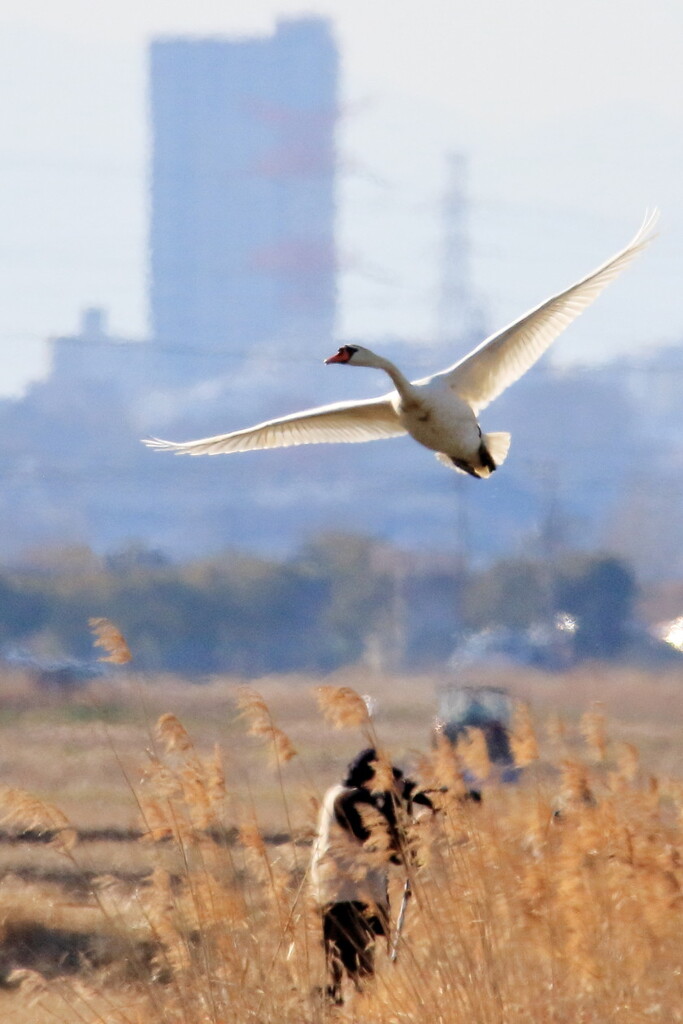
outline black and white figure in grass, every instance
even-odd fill
[[[388,891],[389,865],[405,863],[405,843],[401,823],[401,816],[411,814],[413,805],[417,803],[433,811],[432,800],[397,768],[391,768],[391,789],[378,789],[377,768],[378,755],[374,748],[366,748],[349,765],[344,780],[328,790],[323,799],[312,856],[311,877],[314,894],[322,916],[322,927],[328,976],[327,995],[334,1004],[342,1003],[342,983],[345,972],[358,991],[374,973],[374,956],[376,941],[381,937],[389,941],[390,912]],[[377,845],[377,835],[380,831],[383,835]]]

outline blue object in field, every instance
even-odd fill
[[[519,779],[520,770],[515,764],[510,745],[509,732],[514,707],[514,703],[504,689],[492,687],[449,687],[442,692],[439,702],[438,719],[442,733],[454,744],[471,729],[477,729],[482,732],[486,741],[488,756],[491,763],[497,770],[496,775],[501,782],[514,783]],[[465,781],[469,784],[479,785],[482,781],[469,772],[465,772]]]

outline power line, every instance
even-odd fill
[[[100,348],[146,352],[153,354],[159,351],[208,358],[239,360],[254,358],[265,362],[308,363],[317,361],[317,355],[298,356],[289,349],[285,352],[279,350],[289,342],[285,336],[265,344],[256,342],[251,347],[229,348],[207,347],[186,343],[126,339],[111,337],[87,338],[76,335],[47,335],[31,332],[0,332],[0,342],[17,340],[41,342],[49,346],[58,343],[79,345],[88,351]],[[577,363],[566,366],[546,362],[533,367],[533,374],[557,377],[602,374],[608,367],[610,375],[652,374],[668,376],[683,373],[683,352],[680,364],[670,363],[666,366],[620,358],[593,364]],[[416,347],[432,345],[433,339],[396,337],[390,333],[386,337],[386,345],[404,347],[411,344]],[[670,349],[680,350],[680,339],[674,341],[666,341],[654,346],[652,342],[648,343],[648,349],[654,349],[655,356]],[[410,353],[411,362],[419,366],[427,366],[431,360],[428,352],[422,359],[413,347]],[[357,341],[364,336],[359,334],[347,339],[337,338],[332,344]]]

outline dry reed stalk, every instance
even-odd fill
[[[247,915],[243,894],[236,884],[231,855],[219,846],[211,829],[217,829],[220,824],[209,789],[208,776],[212,775],[218,801],[224,796],[224,784],[217,770],[220,763],[218,752],[205,764],[188,744],[185,732],[171,716],[165,716],[163,732],[173,757],[177,759],[179,746],[181,761],[173,768],[158,761],[158,772],[149,772],[146,781],[153,788],[156,775],[162,781],[163,797],[139,801],[147,814],[151,838],[171,838],[183,869],[173,884],[167,870],[158,864],[150,878],[150,894],[146,901],[148,921],[162,949],[156,959],[158,970],[170,975],[179,1004],[196,1005],[196,972],[204,978],[203,996],[213,999],[213,990],[223,965],[229,961],[238,975],[243,971],[242,957],[238,966],[240,943],[235,940],[237,932],[244,932]]]
[[[179,839],[175,825],[169,821],[169,817],[166,807],[156,799],[140,794],[138,798],[144,827],[140,842],[147,843],[161,843],[173,838]]]
[[[502,1004],[504,985],[501,965],[505,963],[504,949],[512,942],[513,914],[506,885],[508,874],[498,838],[485,809],[458,803],[448,807],[446,814],[437,816],[433,825],[438,835],[430,841],[433,848],[426,873],[421,874],[419,888],[419,919],[415,920],[415,912],[405,940],[410,943],[411,968],[424,983],[417,985],[416,1020],[431,1019],[428,1014],[422,1018],[417,1007],[426,1002],[437,1019],[458,1021],[511,1019]],[[457,813],[466,827],[457,835],[451,826]],[[442,1017],[447,992],[448,1017]]]
[[[590,752],[597,762],[604,762],[605,758],[607,742],[604,714],[597,710],[597,704],[593,709],[583,714],[580,721],[580,731]]]
[[[150,879],[150,894],[146,902],[148,920],[162,949],[156,959],[158,970],[170,976],[174,994],[185,1020],[215,1020],[214,1008],[233,1004],[250,970],[248,961],[249,947],[244,939],[255,924],[243,882],[238,882],[231,852],[217,841],[221,826],[220,810],[225,798],[225,781],[219,749],[215,748],[212,757],[203,760],[193,749],[186,732],[175,716],[165,715],[158,730],[174,762],[172,766],[154,757],[145,779],[152,798],[139,800],[148,815],[151,838],[171,838],[181,870],[172,883],[167,870],[158,864]],[[194,1015],[202,1001],[209,1007],[206,1018]],[[161,783],[162,793],[155,799],[154,787],[156,779]],[[191,1018],[183,1007],[193,1007]],[[197,978],[201,978],[201,987],[197,989]]]
[[[132,656],[124,637],[120,630],[108,619],[100,617],[93,617],[88,620],[89,628],[95,637],[94,646],[102,648],[107,652],[105,656],[100,657],[98,661],[119,665],[127,664],[132,661]]]
[[[585,764],[567,761],[562,774],[563,811],[551,826],[549,804],[521,788],[486,791],[482,808],[469,812],[469,821],[456,840],[450,831],[451,813],[437,817],[433,826],[447,842],[429,835],[432,856],[407,919],[403,959],[392,969],[379,957],[377,982],[337,1017],[382,1024],[388,1020],[412,1020],[419,1024],[441,1019],[453,1023],[531,1020],[555,1024],[581,1019],[586,1024],[602,1024],[618,1005],[629,1005],[629,1019],[652,1019],[646,1008],[660,1001],[669,1008],[677,1004],[660,995],[663,964],[677,962],[676,944],[680,914],[680,827],[677,820],[665,835],[659,820],[660,787],[635,791],[629,782],[618,793],[608,792],[596,806]],[[247,929],[271,958],[254,976],[263,988],[259,1022],[309,1019],[285,994],[291,986],[302,987],[308,977],[302,961],[303,925],[297,925],[283,871],[281,895],[273,899],[274,884],[262,885],[249,913]],[[440,785],[461,781],[457,759],[449,745],[439,750],[438,744],[420,774]],[[263,863],[250,867],[249,876],[258,886],[269,853],[255,824],[243,828],[243,841]],[[371,822],[377,860],[387,859],[379,826]],[[229,1021],[248,1019],[247,997],[237,1004]],[[267,936],[273,933],[286,936],[278,947]],[[320,926],[309,916],[305,928]],[[467,805],[453,802],[461,815]],[[275,904],[281,899],[280,919]]]
[[[390,965],[378,943],[376,980],[360,995],[351,994],[346,1008],[330,1010],[309,994],[324,978],[319,916],[300,898],[302,872],[296,873],[290,847],[269,847],[253,819],[242,823],[240,871],[235,872],[228,850],[210,846],[199,825],[218,813],[226,791],[218,754],[204,760],[190,750],[172,750],[149,766],[145,785],[159,805],[159,820],[182,815],[187,832],[170,830],[179,847],[173,877],[159,869],[147,888],[150,922],[160,944],[156,967],[166,984],[149,983],[148,990],[113,992],[112,1003],[126,1002],[125,1010],[110,1008],[65,1018],[123,1024],[290,1024],[331,1022],[479,1024],[554,1024],[681,1020],[680,920],[683,897],[683,787],[673,782],[639,780],[636,751],[627,751],[617,763],[618,786],[600,766],[591,772],[583,761],[564,762],[561,777],[535,774],[531,786],[523,773],[516,787],[486,786],[480,807],[441,792],[434,795],[445,813],[429,818],[429,828],[415,834],[418,886],[408,911],[398,963]],[[435,749],[422,759],[419,775],[426,785],[464,791],[459,754],[439,739]],[[375,848],[368,853],[386,862],[385,831],[371,823]],[[561,813],[554,819],[549,810],[558,785],[562,792]],[[47,991],[57,991],[61,982],[50,982]],[[83,991],[93,1007],[93,993]]]
[[[366,701],[357,691],[347,686],[339,686],[324,685],[315,688],[315,694],[319,709],[327,721],[336,729],[359,728],[367,732],[372,732],[372,724]]]
[[[520,881],[519,896],[522,912],[528,919],[527,923],[537,926],[540,920],[542,927],[537,933],[543,945],[547,940],[547,934],[546,930],[548,905],[550,900],[550,889],[547,864],[543,855],[529,857],[524,863],[524,870]]]
[[[520,768],[524,768],[539,759],[539,749],[529,706],[523,703],[518,703],[515,708],[510,739],[510,746],[515,765]]]
[[[618,745],[617,752],[617,777],[627,783],[633,783],[638,775],[640,759],[637,747],[631,743],[622,742]]]
[[[484,780],[489,778],[491,771],[491,764],[485,735],[481,729],[468,727],[465,734],[458,737],[457,746],[457,752],[465,768],[477,779]]]
[[[577,834],[571,822],[563,822],[562,842],[554,859],[554,892],[550,910],[557,920],[558,954],[576,983],[583,990],[589,989],[593,982],[600,974],[600,965],[596,958],[595,941],[599,917],[589,884],[589,877],[585,870],[585,854],[584,844],[577,840]]]
[[[393,851],[392,837],[390,833],[386,819],[373,805],[360,805],[358,809],[364,827],[370,833],[363,843],[362,854],[359,852],[358,865],[358,877],[363,878],[367,867],[379,868],[386,866]]]
[[[183,790],[178,771],[148,751],[149,762],[145,768],[137,797],[144,828],[142,841],[156,843],[171,839],[181,846],[186,838],[191,840],[191,830],[182,803]]]
[[[209,833],[222,831],[222,816],[226,794],[225,779],[220,750],[217,744],[210,758],[203,759],[196,753],[186,729],[175,715],[166,712],[158,721],[155,730],[158,741],[165,747],[167,757],[171,757],[171,764],[149,751],[149,762],[143,777],[143,789],[138,796],[146,828],[145,840],[156,842],[173,837],[179,843],[202,848],[204,855],[211,855],[212,849]]]
[[[218,811],[222,808],[227,797],[227,789],[225,771],[220,746],[216,742],[211,756],[205,760],[205,774],[207,793],[211,806]]]
[[[70,855],[78,839],[78,834],[67,818],[59,809],[23,790],[7,787],[0,787],[0,823],[22,832],[33,831],[41,835],[51,835],[50,844],[61,852]]]
[[[256,821],[253,818],[240,824],[238,830],[239,840],[244,848],[256,852],[259,857],[267,858],[266,848],[262,833]]]
[[[274,724],[267,703],[261,695],[250,687],[245,686],[240,688],[237,700],[237,704],[241,712],[240,716],[248,722],[247,734],[270,741],[273,759],[277,766],[286,763],[297,756],[297,751],[290,739],[284,732]]]
[[[573,759],[564,759],[560,766],[561,771],[559,797],[559,809],[563,811],[580,808],[582,806],[591,806],[595,804],[595,799],[589,783],[589,776],[587,767],[580,761]]]
[[[188,732],[177,717],[170,712],[161,715],[156,724],[155,731],[157,739],[164,746],[166,753],[185,753],[192,749],[193,745]]]
[[[435,745],[430,755],[421,759],[420,764],[420,774],[425,780],[428,787],[434,791],[432,800],[438,808],[444,803],[462,799],[468,790],[464,779],[461,761],[454,745],[442,731],[437,731]]]
[[[570,766],[571,800],[553,832],[557,848],[551,869],[557,882],[556,898],[550,902],[556,919],[563,924],[563,956],[579,978],[584,992],[594,992],[615,982],[626,991],[643,984],[656,956],[657,943],[671,941],[672,905],[681,900],[681,883],[665,850],[672,848],[671,836],[664,836],[658,810],[652,807],[648,794],[631,788],[625,779],[596,805],[594,797],[587,798],[586,766]],[[680,849],[680,833],[674,838],[673,847]],[[618,975],[611,975],[612,964],[618,964]],[[666,921],[659,935],[656,928]]]
[[[429,791],[429,795],[436,813],[435,817],[421,819],[408,829],[409,843],[413,860],[419,866],[432,866],[435,871],[452,857],[458,857],[461,849],[469,840],[472,811],[467,799],[468,788],[463,775],[464,768],[459,752],[443,733],[437,731],[435,745],[431,752],[418,762],[419,777]]]
[[[227,881],[227,877],[217,877],[207,871],[196,871],[190,881],[182,887],[181,892],[185,909],[184,916],[188,924],[190,932],[194,934],[202,933],[206,938],[211,931],[211,942],[224,939],[229,935],[233,939],[232,932],[236,929],[241,931],[248,927],[247,912],[243,894]]]
[[[278,947],[290,936],[292,927],[291,901],[292,896],[291,873],[280,858],[271,859],[261,831],[253,815],[239,825],[238,834],[240,842],[245,854],[245,862],[250,880],[252,897],[252,913],[264,921],[268,921],[268,931],[277,938]]]
[[[379,748],[376,753],[376,758],[372,763],[375,773],[373,783],[372,792],[377,793],[394,791],[395,787],[395,781],[393,771],[393,766],[389,755],[386,750]]]
[[[218,828],[220,824],[211,801],[208,789],[204,765],[198,757],[194,757],[183,764],[178,773],[182,791],[182,802],[193,828],[201,835],[211,829]]]
[[[170,766],[155,753],[148,749],[146,752],[148,760],[142,772],[142,783],[146,790],[153,789],[156,799],[171,799],[180,795],[181,789],[175,768]]]
[[[545,731],[547,736],[550,741],[558,744],[562,744],[566,743],[567,727],[565,720],[556,712],[552,712],[547,718],[545,724]]]
[[[276,769],[280,793],[287,823],[288,832],[291,836],[293,831],[288,800],[285,788],[282,766],[297,756],[297,751],[287,735],[274,724],[268,705],[261,695],[250,687],[241,687],[238,697],[238,706],[241,711],[241,716],[249,722],[248,734],[267,739],[270,743],[271,759]],[[279,872],[275,871],[266,856],[265,861],[267,866],[270,883],[277,905],[278,919],[281,923],[287,916],[283,909],[283,897],[284,887]]]
[[[175,974],[183,972],[191,966],[191,957],[187,937],[188,931],[179,920],[178,907],[172,886],[171,877],[168,871],[160,867],[155,867],[150,878],[150,892],[145,902],[147,916],[153,931],[161,945],[163,952],[161,957],[156,959],[158,968],[162,972],[169,969]]]
[[[553,824],[553,810],[541,793],[537,792],[536,799],[529,798],[519,812],[519,822],[518,827],[521,838],[523,850],[528,851],[530,858],[538,862],[545,858]],[[511,826],[517,820],[516,816],[511,816],[510,822]]]

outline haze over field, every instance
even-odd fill
[[[391,333],[426,341],[434,334],[445,152],[456,148],[469,155],[474,288],[485,299],[492,327],[504,323],[583,273],[628,239],[647,205],[663,208],[661,239],[633,278],[621,283],[558,346],[554,358],[567,362],[606,359],[681,335],[683,299],[677,286],[682,270],[683,208],[679,186],[683,152],[680,129],[682,11],[675,5],[583,0],[564,7],[531,0],[469,4],[434,0],[423,13],[406,0],[380,0],[371,6],[330,0],[256,2],[246,5],[123,2],[105,11],[78,0],[61,3],[7,1],[3,8],[0,53],[3,68],[0,194],[1,250],[0,393],[13,394],[46,371],[44,338],[72,330],[80,309],[89,304],[110,307],[114,334],[146,337],[147,131],[146,52],[151,37],[168,34],[231,36],[271,31],[277,17],[308,13],[332,17],[343,61],[338,153],[340,170],[338,229],[341,272],[338,335],[374,339]]]

